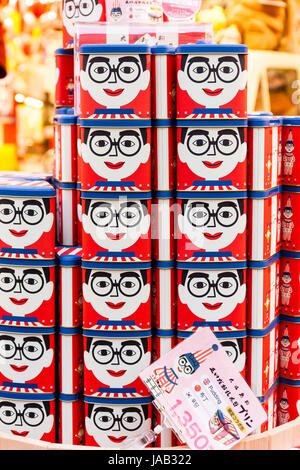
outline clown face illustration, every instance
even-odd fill
[[[90,303],[96,312],[103,317],[113,320],[120,320],[130,316],[136,312],[141,305],[147,303],[150,297],[150,284],[147,283],[147,270],[141,270],[124,271],[114,270],[109,272],[98,270],[86,270],[85,284],[83,284],[83,295],[86,302]]]
[[[247,78],[247,72],[245,68],[244,56],[235,54],[230,55],[214,54],[210,56],[200,56],[183,54],[182,56],[181,69],[177,72],[178,84],[181,90],[186,91],[193,100],[195,102],[202,106],[210,108],[218,108],[232,101],[238,93],[246,88]]]
[[[291,140],[287,140],[285,144],[285,153],[288,154],[292,154],[294,150],[294,142]]]
[[[239,128],[183,128],[181,131],[181,142],[178,143],[178,155],[181,162],[186,163],[192,172],[196,175],[207,180],[217,180],[231,173],[239,163],[245,160],[247,152],[247,144],[244,140],[244,128]]]
[[[44,434],[48,434],[52,430],[54,422],[54,417],[50,413],[50,404],[46,401],[36,401],[32,402],[28,401],[22,401],[0,400],[0,431],[6,433],[10,433],[18,437],[27,437],[33,439],[40,440]]]
[[[101,247],[110,251],[121,251],[126,249],[133,245],[144,235],[148,234],[150,226],[150,215],[148,214],[147,201],[140,200],[138,201],[132,201],[121,198],[118,200],[85,200],[85,212],[82,216],[83,229],[85,233],[90,234],[94,241]]]
[[[216,321],[226,317],[232,313],[238,305],[244,302],[246,294],[246,285],[243,278],[243,271],[235,270],[229,271],[205,271],[201,272],[189,271],[183,271],[182,278],[182,282],[178,287],[178,293],[180,301],[188,306],[189,310],[198,317],[207,321]]]
[[[85,163],[88,163],[96,174],[107,180],[120,181],[135,173],[141,164],[145,163],[149,160],[151,147],[147,140],[147,129],[101,129],[85,129],[84,136],[84,143],[82,143],[82,157]]]
[[[95,102],[106,108],[119,108],[132,102],[138,95],[142,91],[147,90],[150,80],[150,71],[146,69],[146,55],[142,54],[129,56],[115,54],[113,55],[92,55],[83,55],[83,70],[81,70],[80,77],[82,88],[88,92]]]
[[[52,296],[54,289],[54,285],[52,281],[50,281],[50,272],[49,268],[21,267],[14,267],[2,266],[0,269],[0,298],[1,306],[6,313],[18,316],[25,316],[38,310],[44,301],[48,301]]]
[[[1,240],[8,245],[17,248],[23,248],[31,245],[40,239],[43,233],[48,233],[52,228],[54,220],[54,216],[50,211],[50,200],[46,198],[40,199],[18,198],[0,198],[0,224]]]
[[[98,22],[102,16],[103,8],[100,0],[63,0],[63,10],[62,12],[63,24],[67,31],[70,37],[74,37],[74,29],[75,23],[82,22]]]
[[[182,201],[182,214],[178,214],[178,225],[181,232],[196,246],[207,251],[218,251],[230,245],[236,238],[240,234],[244,234],[246,227],[246,214],[244,214],[244,204],[243,200],[219,200],[186,200]]]
[[[51,364],[54,356],[54,351],[50,347],[50,342],[49,335],[45,335],[35,336],[34,334],[30,335],[23,335],[19,334],[15,335],[5,334],[0,334],[0,373],[6,378],[18,383],[24,383],[38,377],[44,368],[48,368]]]
[[[220,342],[222,346],[225,350],[228,356],[236,367],[239,372],[241,372],[244,370],[246,358],[246,354],[243,350],[243,340],[242,338],[239,338],[235,339],[221,340]]]
[[[85,420],[87,434],[93,437],[100,447],[109,448],[114,447],[122,449],[127,448],[129,439],[134,439],[143,435],[151,429],[151,420],[148,416],[148,405],[114,406],[101,404],[99,405],[88,405],[88,416]]]
[[[146,338],[138,339],[126,339],[122,340],[118,339],[88,338],[86,351],[84,351],[84,362],[87,369],[92,371],[98,381],[112,388],[121,388],[132,383],[137,379],[140,372],[150,365],[151,356],[151,352],[147,351],[148,347],[148,342]]]

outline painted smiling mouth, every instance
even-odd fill
[[[111,240],[118,240],[122,239],[125,235],[125,233],[111,234],[113,233],[106,233],[106,236]]]
[[[28,435],[29,431],[26,431],[20,432],[12,430],[11,432],[15,435],[18,436],[22,437],[26,437]]]
[[[210,310],[215,310],[219,309],[222,305],[222,303],[212,304],[207,303],[203,303],[204,307]]]
[[[9,230],[12,235],[17,237],[21,237],[27,234],[28,231],[27,230],[19,231],[18,231],[11,229]]]
[[[107,371],[111,376],[116,377],[120,377],[125,374],[126,370],[115,371],[111,370],[107,370]]]
[[[113,169],[118,169],[122,168],[125,162],[112,163],[110,162],[105,162],[105,164],[108,168]]]
[[[205,238],[206,238],[210,240],[214,240],[219,239],[222,235],[224,233],[220,232],[215,234],[205,233],[203,234]]]
[[[17,305],[24,305],[27,301],[28,299],[27,298],[21,299],[10,298],[11,302],[12,302]]]
[[[25,365],[23,366],[21,366],[11,365],[11,367],[14,371],[19,372],[23,372],[29,367]]]
[[[206,88],[202,90],[208,95],[211,96],[217,96],[222,93],[223,89],[221,88],[214,90],[208,89]]]
[[[118,438],[113,436],[108,436],[108,437],[112,442],[116,443],[120,443],[124,441],[127,437],[128,436],[122,436]]]
[[[104,92],[110,96],[118,96],[125,90],[123,89],[112,90],[110,89],[104,89]]]
[[[203,163],[206,167],[211,168],[217,168],[224,162],[220,161],[214,162],[214,163],[206,161],[203,161]]]
[[[122,308],[125,304],[125,302],[121,302],[116,304],[110,302],[106,302],[106,303],[110,308],[114,309],[118,309]]]

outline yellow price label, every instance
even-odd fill
[[[226,409],[228,413],[232,419],[232,420],[237,426],[242,433],[246,433],[246,429],[242,423],[239,419],[234,412],[231,407],[227,407]]]

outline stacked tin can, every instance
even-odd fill
[[[248,300],[247,323],[248,330],[247,349],[247,380],[253,391],[265,406],[268,413],[269,419],[262,427],[260,431],[271,429],[276,426],[276,409],[278,386],[279,311],[280,267],[282,173],[281,159],[282,121],[279,117],[269,116],[265,114],[249,116],[248,122],[249,178],[249,219],[248,256],[249,260],[248,281]]]
[[[152,397],[137,375],[150,364],[152,348],[151,313],[151,105],[151,49],[145,45],[106,45],[83,45],[80,49],[80,109],[82,228],[83,331],[84,343],[84,388],[86,445],[96,445],[103,447],[127,448],[130,442],[151,428]]]
[[[247,265],[246,244],[247,196],[247,47],[240,46],[196,44],[177,47],[177,204],[178,208],[177,225],[177,277],[178,293],[177,326],[179,339],[184,338],[203,326],[210,326],[241,373],[245,377],[246,339],[246,271]]]
[[[12,175],[0,178],[0,321],[0,406],[1,410],[0,431],[14,435],[52,442],[56,442],[55,383],[55,226],[55,191],[44,176],[15,177]]]
[[[300,346],[299,342],[300,334],[300,306],[298,292],[300,261],[299,226],[297,214],[300,195],[300,178],[299,165],[300,121],[299,117],[283,117],[282,158],[283,172],[283,187],[281,228],[282,232],[280,278],[280,312],[279,353],[279,368],[280,380],[278,400],[278,425],[283,424],[298,417],[300,408]]]

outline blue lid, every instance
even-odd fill
[[[110,331],[106,330],[97,330],[83,329],[83,336],[90,337],[123,338],[148,338],[152,336],[152,330],[136,330],[122,331],[114,330]]]
[[[202,192],[194,191],[177,191],[176,193],[178,199],[192,199],[196,200],[213,199],[245,199],[248,195],[248,191],[226,191],[228,192],[222,191],[200,191]],[[221,181],[217,180],[215,181],[209,181],[209,186],[216,186],[220,185]],[[201,185],[205,186],[205,181],[201,182]],[[224,186],[224,182],[223,183]]]
[[[295,193],[299,193],[300,191],[300,186],[284,185],[282,187],[283,192]]]
[[[155,127],[172,127],[176,126],[176,120],[174,119],[156,119],[152,121],[152,126]]]
[[[176,191],[169,190],[161,191],[155,191],[157,190],[153,191],[153,198],[166,199],[173,199],[175,197],[176,193]]]
[[[213,120],[203,119],[196,121],[198,120],[188,120],[178,119],[176,125],[177,123],[177,127],[185,127],[202,128],[206,127],[210,128],[211,127],[215,127],[219,128],[226,127],[232,128],[233,127],[247,127],[248,125],[248,120],[246,119],[234,120],[236,119],[225,119]]]
[[[283,116],[282,119],[282,125],[287,126],[299,126],[300,124],[300,116]]]
[[[81,334],[82,332],[82,328],[80,327],[65,327],[59,326],[59,334],[64,335],[74,335]]]
[[[0,265],[20,266],[24,266],[45,267],[50,267],[55,266],[55,259],[37,259],[31,258],[33,259],[23,258],[8,258],[0,256]]]
[[[74,53],[74,49],[70,48],[66,49],[62,48],[59,48],[55,50],[55,54],[56,56],[59,55],[73,55]]]
[[[281,257],[285,257],[293,259],[300,259],[300,252],[293,252],[285,250],[282,250],[281,253]]]
[[[53,178],[53,184],[54,184],[56,188],[61,189],[76,189],[76,182],[63,182],[56,180],[58,179]]]
[[[0,196],[15,197],[28,197],[32,196],[36,198],[46,198],[55,197],[55,189],[47,182],[43,180],[27,180],[19,179],[14,181],[4,178],[0,178]]]
[[[270,111],[255,111],[250,113],[247,115],[251,117],[260,116],[273,116],[273,113]]]
[[[281,255],[280,251],[271,257],[266,260],[260,261],[253,261],[249,260],[248,263],[248,268],[259,269],[268,267],[279,259],[280,259]]]
[[[79,254],[73,253],[65,254],[63,251],[61,255],[59,252],[60,248],[62,251],[65,247],[61,246],[63,247],[55,247],[56,255],[56,257],[58,261],[60,266],[65,267],[69,267],[80,266],[81,264],[81,256],[82,250],[81,252],[81,247],[73,246],[75,247],[68,247],[68,250],[74,249],[75,252],[78,249]]]
[[[72,114],[73,116],[74,112],[74,107],[60,107],[55,109],[55,116],[59,115],[68,114]]]
[[[163,329],[153,328],[153,336],[154,336],[165,338],[174,337],[176,336],[176,330],[174,329]]]
[[[248,191],[248,197],[251,199],[264,199],[269,198],[282,192],[283,188],[282,186],[276,186],[276,187],[269,189],[271,190],[261,191]]]
[[[26,333],[30,334],[34,333],[35,334],[47,335],[56,333],[55,332],[55,327],[30,327],[26,326],[26,327],[15,326],[11,326],[1,325],[0,328],[0,332],[21,333],[22,335],[22,333],[26,334]]]
[[[281,118],[276,116],[258,115],[253,116],[249,115],[248,118],[248,126],[251,127],[272,127],[281,125]]]
[[[107,119],[103,120],[91,119],[79,119],[78,123],[81,127],[94,128],[108,128],[112,127],[129,128],[138,128],[151,127],[152,123],[151,120],[143,120],[145,119],[137,120]]]
[[[245,330],[233,330],[235,331],[221,332],[214,332],[214,335],[220,340],[227,339],[246,338],[247,336],[247,331]],[[180,338],[187,338],[191,336],[194,332],[188,331],[182,331],[178,330],[177,333],[177,337]],[[199,327],[199,329],[201,328],[203,327]]]
[[[280,321],[283,322],[287,322],[291,323],[298,324],[300,323],[300,317],[291,316],[282,314],[280,316]]]
[[[61,114],[63,115],[59,115],[55,116],[55,119],[58,124],[65,124],[69,125],[73,124],[77,124],[77,116],[73,114],[74,115],[68,114]]]
[[[187,44],[181,45],[176,48],[176,54],[201,54],[205,53],[210,54],[214,53],[217,54],[248,54],[248,46],[241,44],[236,45],[226,44],[215,44],[199,43],[197,44]]]
[[[279,315],[264,329],[257,330],[255,329],[247,329],[247,336],[250,337],[258,338],[262,338],[268,335],[273,329],[280,321],[280,315]]]
[[[187,262],[177,261],[177,269],[188,270],[197,270],[201,269],[201,270],[205,269],[212,270],[235,269],[233,270],[246,269],[247,267],[247,261],[226,261],[214,262],[209,260],[207,261],[197,261]],[[208,258],[212,257],[210,253],[201,252],[201,257],[203,258],[207,257]],[[225,255],[221,252],[219,256],[223,256]],[[219,254],[214,254],[215,257]]]
[[[79,50],[81,54],[114,54],[112,53],[121,54],[142,54],[151,53],[151,47],[145,44],[103,44],[91,45],[87,44],[81,46]]]
[[[60,401],[69,402],[73,402],[77,401],[82,398],[83,398],[83,394],[81,393],[71,394],[67,394],[59,393],[58,397]]]
[[[135,263],[129,262],[106,262],[96,261],[82,260],[82,268],[89,269],[98,269],[123,270],[125,271],[129,269],[141,270],[142,269],[151,269],[151,261],[147,262],[133,262]],[[106,256],[109,257],[112,255],[110,252],[106,252]]]
[[[152,193],[150,192],[135,192],[137,193],[129,192],[121,193],[117,192],[115,193],[88,191],[82,191],[82,198],[87,199],[101,199],[99,200],[108,199],[132,199],[139,200],[143,199],[143,200],[152,198]]]
[[[299,387],[300,385],[300,380],[296,380],[290,379],[283,377],[279,377],[279,383],[292,386]]]
[[[175,260],[165,261],[161,261],[155,260],[152,262],[152,266],[153,268],[162,269],[171,269],[176,267],[176,262]]]
[[[152,396],[147,397],[129,398],[112,398],[96,397],[84,396],[84,403],[95,404],[120,405],[138,405],[151,404],[153,399]],[[124,389],[122,393],[120,390],[120,394],[125,393],[126,393],[126,389]],[[108,393],[112,391],[109,387],[107,390]]]
[[[176,50],[176,48],[172,46],[166,45],[156,45],[151,47],[151,53],[156,55],[157,54],[175,54]]]

